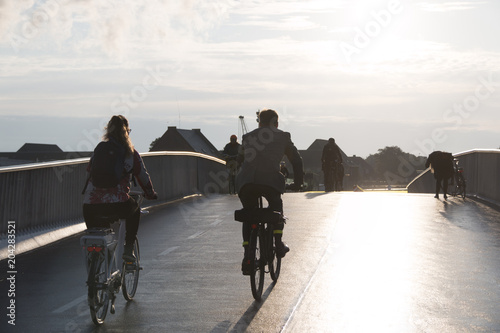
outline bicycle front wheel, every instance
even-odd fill
[[[102,255],[95,253],[92,259],[89,271],[88,282],[88,301],[92,320],[97,325],[101,325],[106,317],[109,303],[109,298],[105,284],[107,279],[106,274],[106,266],[105,259]]]
[[[267,232],[268,230],[268,245],[267,243],[268,249],[268,264],[269,270],[272,280],[276,282],[278,279],[280,273],[281,265],[281,257],[277,256],[276,251],[276,245],[272,227],[268,227]]]
[[[264,251],[264,247],[262,236],[262,230],[259,226],[258,228],[252,230],[249,247],[250,252],[251,268],[250,279],[252,294],[255,300],[261,300],[264,282],[264,276],[265,272],[264,268],[265,264],[264,259],[262,255],[262,251]]]
[[[139,276],[140,266],[140,256],[138,239],[136,237],[134,244],[133,252],[136,258],[136,264],[124,262],[122,272],[122,291],[124,298],[128,301],[132,300],[135,295],[137,288]]]

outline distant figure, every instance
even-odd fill
[[[225,145],[223,152],[224,159],[226,160],[226,168],[228,172],[229,176],[229,194],[236,194],[235,177],[240,165],[237,160],[239,150],[241,145],[237,141],[237,136],[233,134],[230,137],[230,142]]]
[[[281,161],[280,164],[280,171],[283,175],[285,178],[285,182],[289,177],[289,172],[286,166],[286,163],[283,161]]]
[[[226,144],[223,151],[224,157],[229,158],[227,157],[236,159],[240,145],[237,141],[237,136],[233,134],[233,135],[230,136],[230,142]]]
[[[444,199],[447,199],[448,179],[453,177],[453,157],[451,153],[444,152],[440,151],[433,151],[429,156],[426,162],[425,166],[427,169],[431,165],[431,170],[434,174],[434,178],[436,179],[436,191],[435,198],[439,198],[439,194],[441,186],[443,190],[444,195]]]
[[[340,149],[333,138],[330,138],[325,146],[324,146],[322,154],[322,168],[324,175],[325,191],[332,191],[341,189],[341,182],[340,179],[344,178],[338,176],[340,172],[343,174],[342,157]]]

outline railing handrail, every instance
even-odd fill
[[[453,154],[454,157],[456,157],[474,153],[493,153],[500,154],[500,149],[472,149],[470,150],[469,150]]]
[[[62,160],[44,162],[30,163],[12,166],[0,167],[0,173],[31,170],[44,168],[65,166],[79,164],[88,162],[90,158],[86,156],[85,158],[81,158]],[[164,156],[168,155],[173,156],[189,156],[198,157],[214,161],[223,164],[227,163],[223,160],[213,156],[195,152],[181,151],[158,151],[152,152],[140,153],[141,157],[150,156]]]

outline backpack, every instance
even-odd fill
[[[98,188],[111,188],[117,186],[125,173],[125,148],[114,140],[100,142],[96,147],[91,160],[90,173],[90,178],[94,186]]]

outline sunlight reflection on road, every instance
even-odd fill
[[[453,198],[446,201],[434,199],[432,195],[366,193],[343,193],[337,209],[337,219],[329,245],[302,298],[286,328],[287,332],[484,332],[499,331],[498,304],[500,297],[498,290],[498,262],[500,238],[499,213],[475,202]]]
[[[362,200],[362,207],[357,196],[348,196],[342,201],[339,221],[346,221],[338,225],[337,235],[341,235],[342,239],[334,238],[334,244],[340,250],[338,254],[340,260],[333,269],[332,275],[335,285],[340,287],[332,297],[335,301],[339,317],[350,327],[368,331],[372,328],[391,321],[396,325],[397,316],[402,321],[409,313],[407,298],[411,289],[411,270],[413,258],[408,245],[413,242],[412,231],[408,226],[412,225],[411,220],[413,207],[408,207],[403,200],[399,206],[388,205],[387,194],[370,193],[370,200]],[[405,314],[403,318],[394,314]]]
[[[315,276],[311,289],[311,297],[305,296],[303,308],[311,309],[310,301],[313,309],[324,309],[320,312],[308,311],[315,322],[315,329],[344,332],[372,332],[375,327],[383,328],[389,331],[397,331],[408,326],[411,310],[408,300],[412,293],[413,283],[412,278],[415,259],[412,245],[415,241],[415,234],[413,218],[416,207],[410,206],[408,200],[397,200],[403,194],[371,193],[354,193],[350,195],[343,195],[339,208],[337,223],[330,247],[325,255],[326,260]],[[303,328],[294,326],[291,332]]]

